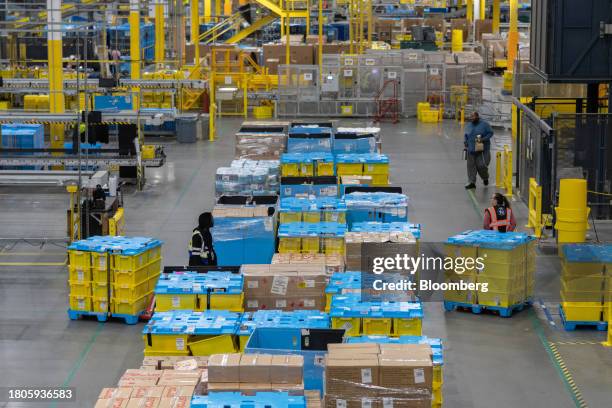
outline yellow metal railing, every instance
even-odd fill
[[[608,322],[607,339],[605,342],[602,342],[603,345],[607,347],[612,347],[612,302],[607,302],[608,304],[607,318]],[[612,278],[609,276],[610,272],[607,272],[608,274],[607,278],[610,279]],[[606,269],[607,271],[607,266]]]
[[[503,151],[498,151],[496,155],[496,187],[503,189],[505,189],[505,194],[508,198],[512,198],[513,182],[513,155],[511,150],[508,145],[504,145]]]
[[[114,216],[110,218],[108,222],[109,224],[109,236],[115,236],[122,235],[123,233],[125,223],[124,212],[124,208],[119,208],[116,212]]]
[[[540,238],[542,234],[542,229],[544,225],[542,210],[542,187],[536,183],[535,178],[530,178],[529,183],[529,198],[528,202],[529,206],[528,221],[526,228],[533,228],[535,237]]]

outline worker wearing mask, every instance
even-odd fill
[[[198,226],[193,231],[190,243],[189,244],[189,266],[213,266],[217,265],[217,257],[213,247],[213,242],[210,230],[214,224],[213,216],[210,212],[206,212],[199,215]]]
[[[474,112],[471,117],[471,122],[467,124],[464,137],[464,150],[466,154],[467,166],[468,184],[464,187],[467,189],[476,189],[476,184],[477,174],[480,175],[484,185],[487,186],[489,182],[489,176],[488,167],[491,161],[490,146],[490,141],[493,136],[493,131],[490,125],[486,121],[481,120],[478,113]]]
[[[491,206],[485,210],[483,228],[486,230],[492,230],[502,232],[510,232],[515,230],[516,226],[516,220],[508,199],[503,195],[499,193],[495,193],[491,199]]]

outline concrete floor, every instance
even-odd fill
[[[0,187],[0,356],[2,363],[0,386],[76,386],[78,403],[55,405],[70,407],[92,406],[101,388],[114,385],[125,369],[139,366],[143,356],[142,325],[130,326],[115,322],[71,321],[66,317],[67,295],[64,247],[59,243],[35,238],[63,238],[68,197],[61,189],[15,188]],[[441,303],[425,304],[424,335],[443,338],[445,347],[444,402],[448,408],[511,408],[539,406],[561,408],[580,406],[572,398],[583,398],[587,407],[610,407],[612,384],[612,352],[599,345],[606,333],[591,331],[566,332],[558,327],[559,317],[554,305],[559,286],[559,261],[555,255],[542,255],[538,262],[537,305],[508,319],[460,312],[444,312]],[[464,190],[465,176],[461,131],[454,122],[445,122],[443,126],[418,124],[415,120],[404,120],[398,125],[382,124],[383,150],[391,157],[391,183],[402,186],[410,198],[409,218],[423,224],[425,241],[442,241],[454,233],[480,227],[483,209],[495,187],[479,187],[472,196]],[[220,124],[216,143],[201,141],[194,145],[182,145],[162,140],[168,157],[167,165],[160,169],[148,169],[148,184],[142,192],[129,191],[125,195],[127,234],[155,236],[165,241],[163,253],[165,265],[186,262],[186,245],[198,214],[214,204],[214,169],[228,163],[233,155],[233,136],[242,120],[225,118]],[[525,224],[526,206],[515,201],[520,226]],[[507,141],[508,135],[502,131],[496,136],[497,146]],[[565,381],[576,383],[573,390]],[[561,367],[567,367],[567,374],[563,375]],[[349,120],[351,124],[364,122]],[[36,263],[28,266],[19,263]]]

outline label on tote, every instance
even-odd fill
[[[176,350],[181,351],[183,351],[185,348],[185,342],[183,338],[176,338],[175,344],[176,346]]]
[[[361,375],[362,383],[365,384],[371,384],[372,382],[372,372],[370,368],[362,368],[361,371]]]
[[[347,404],[346,400],[341,399],[337,399],[336,402],[336,408],[347,408]]]
[[[361,400],[361,407],[364,408],[372,408],[372,399],[363,397]]]
[[[271,290],[270,289],[271,294],[280,295],[286,295],[288,287],[289,279],[289,277],[285,276],[275,276],[273,279]]]
[[[275,304],[277,308],[283,308],[287,307],[287,303],[285,299],[278,299]]]
[[[80,281],[84,281],[84,272],[82,270],[78,270],[77,273],[77,280]]]
[[[383,408],[393,408],[393,398],[392,398],[386,397],[388,398],[383,398]]]
[[[256,300],[250,300],[248,301],[247,302],[247,307],[250,308],[258,308],[258,301]]]
[[[304,80],[307,81],[311,81],[313,78],[313,74],[311,73],[304,73]]]
[[[304,307],[315,307],[315,300],[313,299],[304,299]]]
[[[173,296],[172,299],[172,306],[175,307],[180,307],[181,300],[180,302],[180,296]]]
[[[418,368],[414,370],[414,383],[417,384],[424,383],[425,381],[425,376],[424,369],[420,368]]]
[[[259,281],[251,281],[247,282],[247,287],[250,289],[255,289],[259,287],[258,282]]]

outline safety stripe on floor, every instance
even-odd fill
[[[601,345],[601,342],[593,341],[559,341],[557,342],[550,342],[550,344],[553,344],[559,346],[559,345],[563,346],[568,345]]]
[[[549,342],[549,347],[552,353],[552,355],[556,363],[559,367],[563,376],[563,377],[571,392],[577,407],[582,408],[586,408],[588,407],[586,403],[583,398],[582,394],[575,382],[572,375],[566,365],[560,353],[559,352],[555,343]]]

